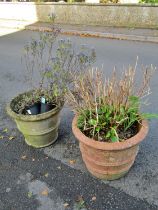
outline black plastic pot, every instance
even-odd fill
[[[41,106],[41,104],[39,103],[35,103],[34,105],[26,107],[24,113],[25,111],[25,115],[27,113],[31,115],[35,115],[40,114]]]
[[[49,111],[56,107],[57,106],[47,103],[43,104],[45,103],[41,103],[40,113],[44,113]]]

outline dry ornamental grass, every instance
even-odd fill
[[[102,71],[98,69],[89,69],[86,73],[75,76],[73,85],[73,91],[69,90],[67,95],[67,99],[69,103],[72,107],[75,113],[79,116],[78,121],[78,126],[85,135],[99,141],[115,142],[119,141],[123,141],[135,135],[138,131],[138,125],[145,116],[144,114],[140,114],[140,107],[143,99],[151,93],[150,88],[150,81],[155,69],[152,65],[149,67],[142,67],[142,81],[139,81],[139,84],[136,84],[136,76],[137,62],[134,67],[130,65],[121,75],[119,78],[114,68],[111,78],[104,78]],[[148,113],[145,117],[151,117]]]

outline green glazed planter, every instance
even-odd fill
[[[57,140],[58,134],[58,129],[60,122],[60,117],[59,115],[61,110],[63,106],[63,102],[50,111],[41,114],[35,115],[29,115],[17,114],[17,113],[13,111],[12,107],[14,107],[14,104],[20,99],[22,95],[27,93],[23,93],[12,99],[11,101],[7,106],[7,112],[15,121],[20,132],[24,135],[25,139],[25,142],[29,145],[36,148],[39,148],[48,146]]]

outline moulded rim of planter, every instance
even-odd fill
[[[22,93],[12,99],[7,105],[6,110],[7,112],[12,118],[23,121],[38,121],[43,120],[52,116],[61,110],[64,104],[64,101],[60,101],[60,104],[58,105],[53,109],[47,112],[36,115],[29,115],[19,114],[13,111],[11,107],[11,105],[15,99],[16,100],[19,97],[28,92],[23,92],[25,93]],[[28,93],[30,92],[29,90]]]
[[[129,148],[134,146],[138,144],[145,138],[147,134],[149,129],[148,122],[147,120],[142,120],[142,126],[140,126],[140,129],[138,133],[134,136],[122,142],[109,143],[105,142],[100,142],[88,137],[83,134],[77,126],[77,119],[78,119],[77,115],[76,115],[73,120],[72,125],[72,129],[75,136],[78,140],[87,145],[93,148],[103,150],[121,150]]]

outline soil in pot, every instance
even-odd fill
[[[119,128],[118,126],[117,132],[118,136],[120,140],[120,141],[124,141],[136,135],[139,131],[139,125],[136,121],[132,126],[125,131],[124,130],[121,126]],[[105,137],[108,130],[108,128],[104,130],[102,130],[100,131],[100,135],[98,139],[98,135],[95,135],[93,138],[92,134],[92,130],[90,129],[85,131],[81,130],[81,132],[85,134],[85,136],[90,137],[88,138],[92,138],[97,141],[104,142],[109,142],[110,144],[111,140],[107,138],[105,138]]]

